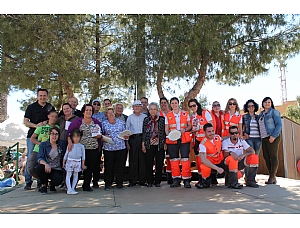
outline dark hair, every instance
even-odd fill
[[[75,128],[75,129],[71,131],[70,136],[72,142],[74,143],[73,138],[75,135],[79,136],[81,138],[83,136],[83,132],[81,131],[77,128]]]
[[[144,96],[145,97],[141,97],[140,100],[142,99],[146,99],[148,103],[148,98]]]
[[[177,97],[173,97],[172,99],[171,97],[169,104],[170,102],[170,105],[173,100],[177,100],[177,101],[179,105],[179,99]],[[172,106],[171,109],[172,111]]]
[[[214,126],[210,123],[206,123],[203,127],[203,128],[205,132],[207,128],[212,127]]]
[[[254,109],[255,107],[254,112],[257,112],[259,107],[258,108],[258,104],[252,99],[249,99],[244,105],[243,109],[245,113],[248,113],[249,112],[248,108],[248,104],[251,103],[255,104],[254,105]]]
[[[188,103],[188,106],[191,102],[195,102],[197,106],[197,111],[196,111],[198,115],[202,116],[202,112],[203,110],[201,104],[195,99],[190,99]]]
[[[92,113],[94,113],[94,108],[92,104],[84,104],[81,110],[81,111],[83,114],[83,116],[87,106],[92,107]]]
[[[268,100],[270,99],[271,101],[271,106],[274,110],[275,109],[272,99],[269,97],[265,97],[262,101],[262,105],[263,109],[264,107],[263,103]]]
[[[45,91],[47,94],[48,96],[48,90],[43,88],[39,88],[37,91],[37,95],[40,91]]]
[[[238,131],[238,127],[236,126],[230,126],[229,129],[229,131],[233,129],[237,129]]]
[[[62,103],[62,108],[63,110],[63,106],[67,105],[71,108],[72,108],[70,104],[68,103],[64,103],[63,105]]]
[[[111,100],[107,98],[103,100],[103,104],[105,101],[109,101],[111,104]]]
[[[53,113],[59,114],[56,112],[58,111],[52,110],[48,113],[49,116],[52,112]]]
[[[58,141],[59,143],[60,133],[60,129],[58,127],[54,126],[55,127],[51,127],[49,131],[49,136],[50,134],[53,130],[54,130],[58,132],[58,137],[57,144],[59,144]],[[49,140],[50,140],[50,139],[49,138]]]
[[[161,103],[162,99],[163,100],[167,101],[168,104],[168,102],[167,98],[163,97],[161,97],[159,102]]]

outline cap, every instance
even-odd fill
[[[134,106],[142,106],[142,104],[140,100],[135,100],[133,104],[131,105]]]
[[[99,99],[95,99],[92,101],[92,105],[94,102],[99,102],[100,106],[101,105],[101,101]]]

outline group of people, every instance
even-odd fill
[[[263,155],[269,173],[269,178],[265,184],[275,184],[278,165],[278,150],[280,139],[281,122],[280,113],[275,109],[271,97],[263,98],[261,114],[257,114],[258,104],[253,100],[248,100],[244,106],[244,114],[241,113],[236,99],[230,97],[223,112],[218,101],[213,102],[211,110],[204,110],[196,99],[191,99],[188,103],[190,112],[181,110],[179,99],[173,96],[169,101],[165,98],[160,98],[159,104],[155,102],[148,103],[148,99],[143,97],[132,104],[133,112],[130,116],[123,115],[124,107],[122,103],[112,104],[110,99],[105,99],[103,103],[105,111],[100,113],[101,103],[100,99],[95,99],[89,104],[84,104],[81,110],[77,110],[78,100],[74,97],[69,99],[67,103],[63,104],[61,112],[57,113],[52,105],[47,102],[48,94],[47,89],[38,89],[37,101],[29,105],[25,112],[24,123],[29,129],[27,137],[27,159],[25,173],[26,185],[24,189],[31,190],[32,176],[37,178],[37,185],[42,194],[56,191],[56,186],[66,186],[67,194],[77,194],[76,187],[80,173],[83,174],[83,191],[91,191],[95,188],[99,188],[101,158],[104,156],[104,174],[105,190],[109,191],[115,181],[117,189],[125,189],[123,184],[127,157],[129,162],[129,188],[137,185],[152,187],[161,187],[163,169],[167,172],[168,184],[172,187],[180,187],[182,181],[185,188],[191,188],[191,152],[194,152],[199,180],[194,186],[199,189],[208,188],[213,184],[217,184],[217,175],[225,173],[225,185],[231,188],[239,189],[243,187],[237,180],[244,174],[246,186],[253,187],[259,187],[255,179],[259,163],[258,156],[262,145]],[[130,135],[119,137],[125,130],[129,131]],[[177,137],[171,137],[174,132]]]

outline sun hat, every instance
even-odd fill
[[[131,105],[134,106],[142,106],[142,104],[140,100],[135,100],[133,104]]]

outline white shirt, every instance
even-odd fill
[[[232,143],[230,139],[231,138],[226,138],[228,139],[223,140],[222,145],[222,150],[227,150],[227,151],[236,153],[239,156],[243,154],[243,150],[247,150],[250,146],[245,140],[238,139],[237,143],[235,144]]]
[[[134,133],[134,134],[138,134],[142,133],[143,123],[144,118],[148,116],[142,113],[138,116],[133,113],[127,118],[126,125],[126,130],[128,130]]]
[[[177,114],[173,112],[176,122],[176,129],[179,130],[180,130],[180,119],[181,111],[179,111],[178,114]],[[186,111],[187,117],[188,115],[187,120],[189,123],[190,119],[190,118],[187,112]],[[168,124],[168,118],[165,118],[165,124]]]

